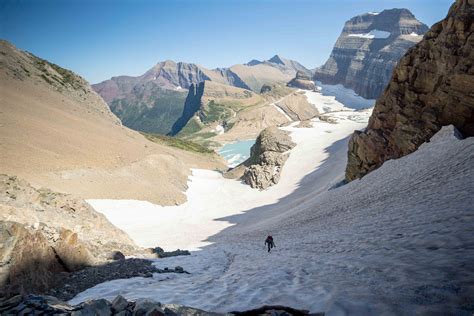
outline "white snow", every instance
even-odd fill
[[[378,12],[368,12],[369,15],[377,15],[380,13]]]
[[[375,103],[376,100],[366,99],[356,94],[353,90],[346,88],[342,84],[334,85],[327,85],[317,82],[319,92],[309,91],[304,91],[309,103],[314,104],[320,113],[349,110],[350,109],[363,109],[372,107]]]
[[[176,90],[180,90],[184,88],[180,87],[182,86],[178,86],[177,85]]]
[[[387,162],[380,168],[361,179],[339,187],[346,164],[348,137],[354,129],[362,129],[366,124],[371,110],[352,111],[334,98],[311,92],[307,99],[336,120],[338,124],[331,124],[314,119],[312,128],[296,128],[298,121],[285,128],[297,144],[283,168],[280,182],[266,191],[253,190],[239,181],[224,179],[218,172],[194,169],[186,193],[189,201],[181,206],[165,207],[137,201],[95,200],[88,201],[140,244],[146,246],[161,246],[168,250],[203,248],[187,256],[153,260],[159,268],[181,266],[192,274],[156,274],[151,278],[133,278],[102,283],[78,295],[70,302],[75,304],[91,298],[112,298],[120,294],[130,299],[151,298],[164,303],[176,303],[218,312],[255,308],[264,305],[284,305],[334,315],[469,314],[462,310],[474,295],[472,284],[474,272],[474,246],[472,235],[474,228],[472,197],[474,193],[474,137],[459,141],[446,129],[409,156]],[[269,254],[264,248],[264,237],[270,234],[275,238],[276,248]]]
[[[348,34],[347,36],[352,37],[364,38],[369,39],[383,39],[387,38],[392,34],[389,32],[377,30],[371,30],[370,32],[366,33],[361,33],[357,34],[357,33],[352,34]]]
[[[261,207],[236,215],[220,218],[218,222],[235,224],[209,239],[215,243],[189,256],[155,260],[155,265],[161,268],[180,265],[192,274],[156,274],[151,278],[134,278],[103,283],[82,293],[70,302],[77,303],[90,298],[104,297],[110,299],[120,294],[128,298],[152,298],[162,302],[184,304],[212,311],[223,312],[253,308],[266,304],[278,304],[307,309],[313,312],[324,311],[329,315],[462,314],[462,301],[468,302],[474,293],[472,286],[474,250],[472,236],[474,229],[472,201],[474,168],[474,138],[459,140],[446,134],[425,145],[412,154],[398,160],[391,160],[361,180],[327,191],[327,187],[343,173],[347,148],[346,139],[325,146],[325,141],[298,154],[311,154],[310,150],[316,150],[317,166],[299,182],[292,194],[278,199],[278,203]],[[273,234],[277,248],[270,254],[266,253],[263,242],[267,234]],[[155,230],[161,236],[161,228],[166,225],[157,223]],[[298,159],[293,159],[292,164],[283,170],[291,171]],[[306,136],[293,133],[296,140],[302,140]],[[198,229],[210,231],[204,223]],[[290,176],[287,172],[281,179],[287,181]],[[181,230],[181,223],[175,222],[175,228]],[[239,203],[249,203],[243,196]],[[315,121],[315,126],[328,126]],[[320,133],[312,138],[324,138]],[[213,195],[221,195],[223,191],[218,191]],[[321,160],[324,151],[328,156]]]
[[[225,131],[224,127],[223,126],[219,124],[220,125],[217,125],[213,131],[217,133],[219,135],[223,134]]]
[[[413,32],[408,35],[413,36],[420,36],[422,35],[415,33],[417,32]]]
[[[312,128],[300,128],[294,127],[297,123],[282,129],[290,131],[293,140],[297,143],[283,169],[279,183],[265,191],[258,191],[236,180],[225,179],[219,172],[207,170],[193,169],[186,193],[188,201],[180,206],[169,206],[165,207],[142,201],[116,200],[87,200],[93,207],[104,214],[113,224],[126,231],[138,244],[146,247],[159,246],[167,250],[173,250],[177,248],[195,250],[208,244],[206,239],[230,225],[226,221],[216,221],[217,218],[240,213],[256,207],[277,202],[281,198],[295,190],[303,177],[315,169],[328,155],[325,148],[346,137],[356,129],[361,129],[366,125],[370,112],[349,112],[337,113],[339,124],[331,124],[315,120]],[[329,181],[326,185],[334,184]]]
[[[349,110],[349,108],[345,107],[343,103],[338,102],[334,96],[324,96],[321,92],[308,91],[304,91],[305,94],[309,103],[315,106],[319,113],[325,113],[329,112]]]

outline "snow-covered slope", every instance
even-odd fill
[[[474,246],[472,236],[474,229],[472,198],[474,183],[474,138],[459,140],[447,129],[443,129],[431,142],[424,145],[417,151],[401,159],[387,162],[380,168],[362,179],[326,192],[320,182],[328,183],[326,176],[330,169],[341,168],[337,161],[342,153],[336,143],[327,147],[328,157],[319,167],[302,179],[294,192],[273,204],[254,209],[245,213],[220,219],[236,224],[209,239],[215,243],[190,256],[157,260],[156,265],[160,267],[182,265],[191,275],[156,275],[151,279],[136,278],[109,282],[92,288],[74,299],[74,303],[96,296],[111,298],[120,293],[130,298],[152,297],[161,301],[180,303],[217,311],[240,310],[266,304],[283,304],[315,311],[326,311],[328,315],[407,314],[468,314],[467,310],[472,308],[474,265]],[[264,250],[263,241],[267,233],[274,236],[277,248],[270,255]]]
[[[340,151],[339,157],[330,163],[338,167],[329,169],[317,184],[325,189],[343,179],[348,137],[353,130],[365,128],[371,111],[354,112],[349,110],[330,114],[338,121],[337,125],[314,119],[313,128],[296,128],[297,123],[284,129],[292,132],[293,141],[297,143],[283,169],[279,184],[262,192],[253,189],[237,180],[225,179],[219,172],[195,169],[188,183],[187,202],[178,206],[164,207],[143,201],[93,200],[88,201],[95,209],[105,214],[112,223],[123,229],[140,245],[149,247],[158,246],[171,250],[182,248],[195,250],[207,244],[206,239],[230,225],[227,221],[216,221],[217,218],[240,213],[264,205],[275,203],[300,187],[303,178],[321,165],[334,150]]]

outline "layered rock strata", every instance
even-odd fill
[[[416,150],[422,144],[428,141],[443,126],[452,124],[465,136],[474,136],[474,63],[474,2],[470,0],[459,0],[454,3],[445,19],[433,25],[422,41],[408,51],[398,64],[384,93],[377,101],[366,130],[355,132],[349,143],[348,162],[346,170],[346,179],[350,181],[361,177],[382,165],[385,161],[402,157]]]

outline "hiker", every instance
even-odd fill
[[[270,252],[273,247],[276,247],[274,241],[273,242],[273,237],[269,235],[269,237],[268,235],[265,241],[265,245],[269,246],[268,247],[268,252]]]

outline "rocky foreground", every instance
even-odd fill
[[[325,313],[310,313],[304,310],[298,310],[282,306],[265,306],[254,310],[228,313],[225,314],[208,312],[198,309],[175,304],[162,304],[156,301],[147,299],[139,299],[135,301],[130,301],[119,295],[111,302],[104,299],[92,300],[76,305],[70,305],[63,301],[51,296],[40,296],[32,295],[22,296],[18,295],[7,299],[0,299],[0,311],[1,315],[69,315],[79,316],[94,315],[100,316],[117,315],[136,315],[159,316],[164,315],[169,316],[186,315],[207,316],[230,315],[252,315],[291,316],[308,315],[321,316]]]

